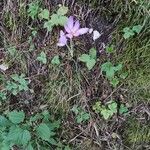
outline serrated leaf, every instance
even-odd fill
[[[27,143],[31,140],[31,136],[29,131],[28,130],[24,130],[19,127],[13,126],[12,126],[9,131],[7,138],[7,140],[14,144],[23,145],[27,145]]]
[[[91,70],[94,66],[96,64],[96,60],[95,59],[91,59],[86,63],[88,70]]]
[[[46,54],[42,51],[38,57],[37,56],[37,60],[43,63],[44,64],[48,63],[47,62]]]
[[[33,2],[29,4],[28,14],[33,20],[35,18],[38,13],[39,7],[38,3],[37,2]]]
[[[116,71],[120,71],[122,68],[122,64],[120,64],[114,67],[112,68]]]
[[[89,54],[92,59],[96,59],[96,49],[95,48],[91,48],[89,52]]]
[[[128,76],[128,72],[125,72],[121,74],[120,77],[120,78],[124,79]]]
[[[53,65],[59,65],[60,64],[60,60],[58,55],[54,56],[51,62]]]
[[[48,9],[44,9],[44,11],[43,9],[39,15],[40,18],[43,19],[47,19],[48,21],[49,17],[49,10]]]
[[[50,137],[50,130],[48,126],[44,123],[41,123],[36,129],[37,135],[41,138],[46,141],[49,141]]]
[[[138,34],[141,32],[142,28],[142,26],[140,25],[135,25],[137,26],[133,26],[132,30]]]
[[[68,11],[68,7],[62,6],[58,9],[57,14],[60,15],[66,15]]]
[[[8,117],[11,122],[15,124],[18,124],[24,121],[25,115],[23,111],[18,111],[14,110],[14,111],[8,113]]]
[[[87,54],[82,54],[79,58],[80,61],[84,62],[88,62],[90,60],[90,56]]]

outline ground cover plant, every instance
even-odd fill
[[[150,0],[110,0],[106,1],[100,0],[57,0],[53,1],[41,0],[18,0],[14,1],[10,0],[0,1],[0,105],[0,150],[91,150],[121,150],[125,149],[130,150],[148,150],[150,146],[150,63]]]

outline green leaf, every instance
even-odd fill
[[[51,20],[48,21],[47,20],[44,24],[44,28],[48,29],[46,30],[50,32],[51,30],[52,32],[53,24]]]
[[[37,56],[37,60],[43,63],[44,64],[48,63],[47,62],[46,54],[42,51],[38,57]]]
[[[120,77],[120,78],[124,79],[128,76],[128,72],[125,72],[121,74]]]
[[[89,52],[89,54],[92,59],[96,59],[96,49],[95,48],[91,48]]]
[[[124,35],[122,36],[126,39],[127,39],[134,35],[134,32],[128,27],[127,27],[123,29]]]
[[[47,19],[48,21],[49,17],[49,10],[48,9],[44,9],[44,11],[43,9],[39,15],[39,18],[43,19]]]
[[[29,4],[28,13],[29,16],[33,19],[35,19],[36,15],[37,16],[39,9],[39,4],[37,2],[33,2]]]
[[[113,86],[114,87],[116,87],[119,83],[119,82],[118,78],[112,78],[111,77],[110,82]]]
[[[120,64],[114,67],[112,68],[116,71],[120,71],[122,68],[122,64]]]
[[[32,143],[29,143],[26,148],[25,150],[34,150],[31,144]]]
[[[128,108],[123,104],[120,105],[119,113],[122,114],[127,113],[128,112]]]
[[[106,120],[110,117],[110,113],[107,109],[103,109],[101,112],[101,114],[104,118]]]
[[[117,104],[118,103],[114,102],[110,104],[109,103],[108,107],[111,111],[113,113],[117,113]]]
[[[37,135],[41,138],[46,141],[49,141],[50,137],[50,130],[48,126],[44,123],[41,123],[36,129]]]
[[[65,16],[58,16],[59,22],[57,23],[61,26],[63,26],[67,23],[67,19],[69,19]]]
[[[62,6],[58,9],[57,14],[60,15],[66,15],[68,11],[68,7]]]
[[[11,112],[9,112],[8,116],[10,121],[15,124],[18,124],[24,121],[25,115],[23,111],[19,111],[19,112],[15,110]]]
[[[135,25],[137,26],[133,26],[132,30],[138,34],[141,32],[142,28],[142,26],[140,25]]]
[[[106,52],[109,53],[113,53],[114,51],[114,46],[112,45],[110,46],[106,46]]]
[[[82,54],[79,58],[80,61],[84,62],[88,62],[90,60],[90,56],[87,54]]]
[[[22,130],[21,137],[23,137],[19,140],[21,140],[22,145],[26,145],[31,139],[31,135],[29,131],[27,130]]]
[[[58,55],[54,56],[51,62],[53,65],[59,65],[60,64],[60,60]]]
[[[12,126],[9,131],[7,138],[7,140],[14,144],[23,145],[24,145],[24,146],[28,144],[28,143],[31,139],[31,136],[29,131],[28,130],[24,130],[19,127],[13,126]]]
[[[107,62],[103,64],[102,63],[101,70],[104,72],[106,72],[106,76],[109,78],[112,78],[114,76],[115,72],[113,66],[111,62]]]
[[[86,63],[88,70],[91,70],[94,66],[96,64],[96,60],[95,59],[91,59]]]
[[[0,115],[0,127],[6,127],[10,125],[10,124],[9,120],[5,118],[5,117]]]

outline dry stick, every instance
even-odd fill
[[[118,86],[115,90],[113,90],[109,96],[105,99],[105,101],[113,95],[123,84],[122,82],[122,84]]]

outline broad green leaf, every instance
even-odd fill
[[[26,150],[34,150],[30,142],[25,149]]]
[[[58,55],[54,56],[51,62],[53,65],[59,65],[60,64],[60,60]]]
[[[87,54],[82,54],[79,58],[80,61],[84,62],[88,62],[90,60],[90,56]]]
[[[46,54],[42,51],[38,57],[37,56],[37,60],[43,63],[44,64],[48,63],[47,62]]]
[[[19,111],[13,110],[15,111],[9,112],[8,116],[10,121],[15,124],[18,124],[24,121],[25,115],[23,111]]]
[[[41,138],[46,141],[49,141],[50,137],[50,130],[48,126],[44,123],[41,123],[36,129],[37,135]]]
[[[96,64],[96,60],[95,59],[91,59],[87,62],[86,63],[88,70],[91,70],[94,66]]]
[[[0,115],[0,127],[6,127],[10,125],[10,121],[3,116]]]
[[[96,49],[95,48],[91,48],[89,52],[89,54],[92,59],[96,59]]]
[[[59,15],[55,14],[54,13],[51,17],[51,23],[54,25],[58,26],[60,21],[59,19]]]
[[[57,145],[57,141],[55,139],[51,138],[50,138],[48,142],[53,145]]]
[[[68,7],[62,6],[58,9],[57,14],[60,15],[66,15],[68,11]]]
[[[22,130],[21,137],[20,142],[21,140],[22,145],[24,145],[28,144],[28,143],[31,139],[31,135],[29,131],[27,130]]]
[[[7,138],[7,140],[14,144],[23,145],[24,145],[24,146],[28,144],[28,143],[31,139],[31,136],[29,131],[28,130],[24,130],[19,127],[15,126],[12,126],[9,131]]]
[[[43,9],[39,15],[39,18],[43,19],[47,19],[48,21],[49,17],[49,10],[48,9],[44,9],[44,11]]]
[[[141,32],[142,28],[142,26],[140,25],[135,25],[137,26],[133,26],[132,30],[138,34]]]

